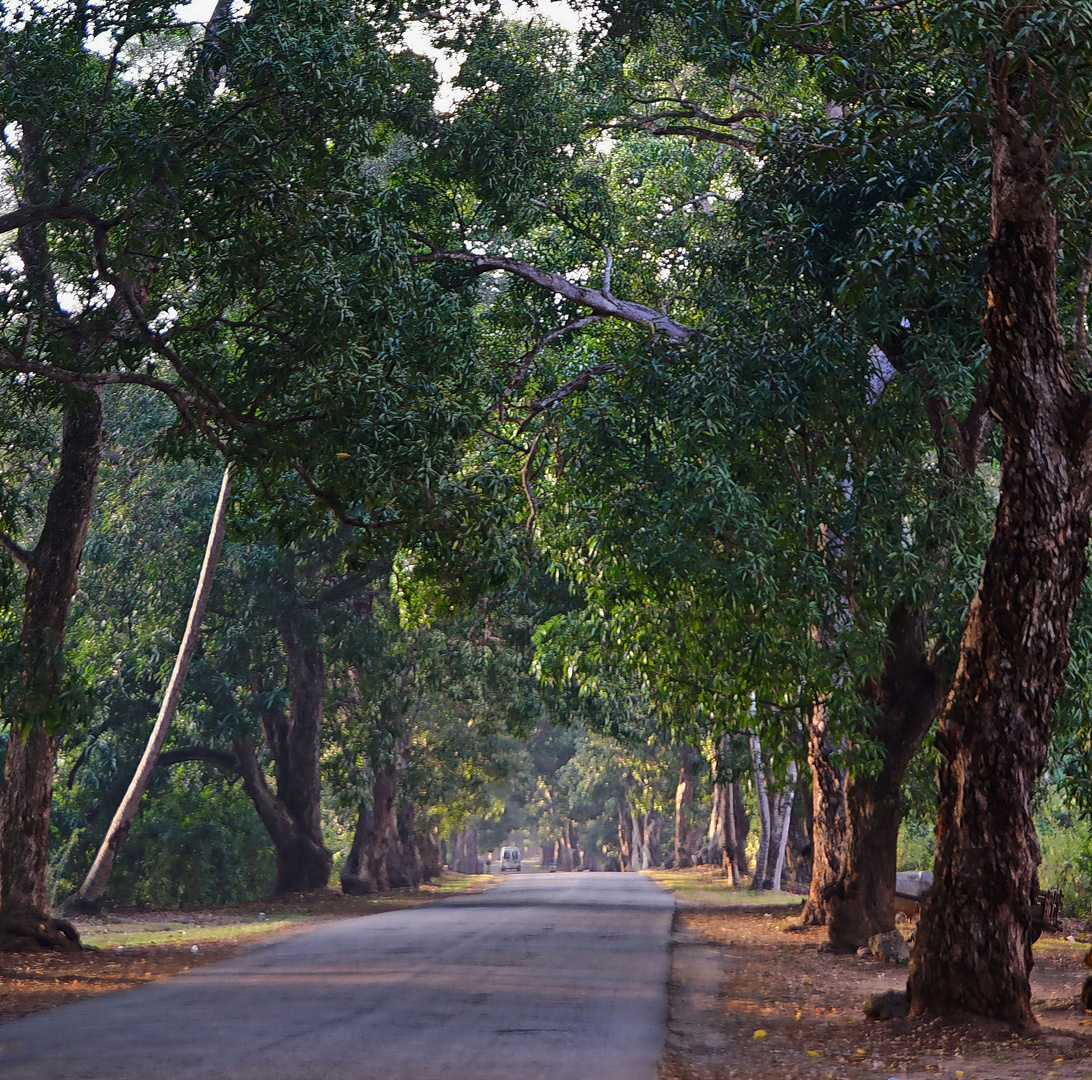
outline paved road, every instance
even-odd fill
[[[513,1080],[654,1080],[663,1044],[672,899],[655,884],[634,874],[581,874],[511,876],[491,892],[419,908],[332,923],[250,951],[246,955],[145,986],[73,1004],[0,1026],[0,1078],[8,1080]]]

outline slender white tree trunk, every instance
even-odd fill
[[[764,888],[770,845],[771,830],[770,807],[762,759],[762,747],[757,735],[752,734],[750,739],[760,826],[760,839],[751,889],[759,890]]]
[[[79,892],[65,903],[66,910],[92,910],[100,904],[116,860],[150,780],[176,711],[197,643],[224,537],[227,505],[231,489],[231,464],[224,471],[220,492],[211,524],[204,558],[185,630],[157,717],[139,764]]]
[[[785,864],[788,837],[790,828],[792,808],[797,777],[797,767],[795,761],[789,763],[788,776],[788,782],[779,797],[780,831],[780,838],[778,848],[778,853],[773,876],[773,888],[781,892],[781,882]]]

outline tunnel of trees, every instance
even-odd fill
[[[573,29],[500,5],[368,5],[349,0],[220,0],[195,24],[153,0],[0,3],[0,720],[0,949],[78,948],[68,913],[112,902],[189,906],[337,886],[355,894],[414,887],[448,867],[468,874],[513,835],[563,870],[714,865],[739,884],[807,892],[804,922],[825,927],[834,951],[853,951],[895,924],[894,881],[912,833],[937,876],[911,956],[909,994],[914,1014],[971,1013],[1031,1026],[1031,906],[1040,882],[1035,793],[1048,789],[1081,811],[1091,806],[1086,554],[1092,510],[1092,367],[1085,316],[1092,266],[1087,182],[1092,11],[1086,4],[847,4],[573,3]],[[222,473],[226,465],[223,542],[206,559],[207,602],[181,648]]]

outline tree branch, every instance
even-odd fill
[[[14,541],[7,533],[0,532],[0,546],[21,566],[24,571],[29,571],[33,558],[33,553],[23,548]]]
[[[535,359],[549,344],[567,334],[602,321],[603,316],[591,315],[579,318],[562,326],[554,328],[539,338],[528,352],[522,356],[511,379],[505,389],[498,404],[498,419],[503,422],[506,418],[505,407],[528,376]]]
[[[189,761],[201,761],[212,764],[231,772],[240,773],[239,762],[236,756],[230,752],[202,746],[194,746],[162,752],[159,756],[157,762],[157,767],[170,766]]]
[[[579,374],[548,395],[531,403],[528,415],[521,424],[518,431],[523,432],[533,418],[575,392],[585,389],[594,378],[621,370],[618,364],[607,362],[590,367]]]
[[[639,325],[644,325],[664,334],[669,340],[677,344],[684,344],[699,333],[693,328],[681,324],[659,311],[637,302],[617,299],[606,292],[579,285],[558,274],[540,269],[519,259],[465,251],[449,251],[440,249],[418,234],[413,236],[429,248],[429,252],[411,256],[412,263],[451,262],[472,266],[482,271],[504,271],[588,308],[600,317],[617,319]]]
[[[539,445],[539,438],[536,436],[532,443],[521,471],[521,481],[529,506],[529,514],[525,525],[526,531],[531,532],[537,515],[538,505],[530,479],[530,473]]]

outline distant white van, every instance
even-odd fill
[[[518,847],[511,846],[507,846],[502,849],[500,869],[502,873],[507,870],[521,871],[521,853]]]

